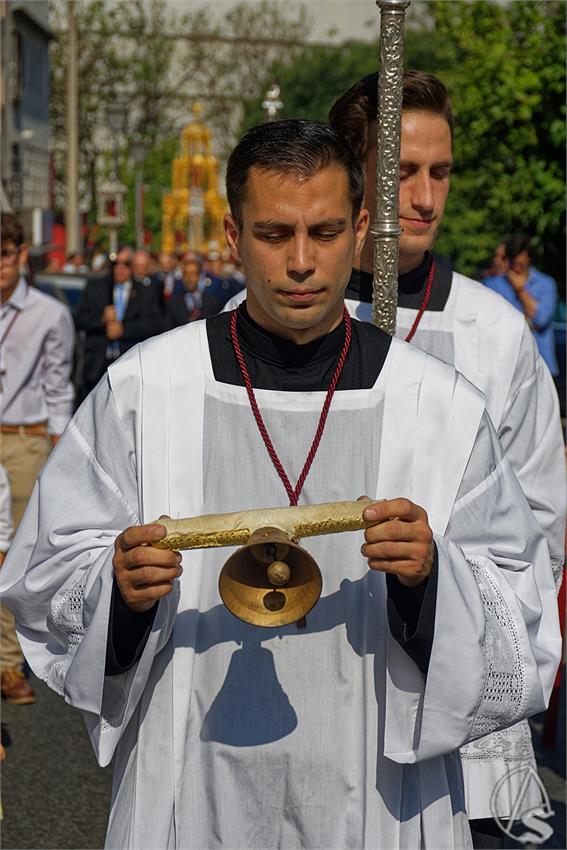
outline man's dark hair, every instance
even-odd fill
[[[522,233],[516,233],[506,240],[505,245],[505,251],[506,257],[509,261],[513,261],[518,255],[524,251],[526,251],[531,258],[532,255],[530,243],[530,237]]]
[[[368,124],[377,118],[377,109],[378,71],[359,80],[332,105],[329,115],[329,122],[347,141],[361,162],[365,159],[368,148]],[[453,136],[454,123],[448,91],[442,82],[436,77],[421,71],[405,70],[403,77],[402,111],[423,111],[438,115],[446,120]]]
[[[24,242],[23,228],[21,222],[13,214],[7,213],[3,213],[1,219],[1,223],[0,227],[1,233],[1,243],[11,243],[18,247],[20,247]]]
[[[181,261],[182,265],[186,265],[190,263],[196,265],[201,272],[202,268],[203,270],[204,262],[203,258],[196,254],[192,252],[187,252],[182,256]]]
[[[310,178],[324,168],[335,166],[343,168],[347,174],[348,190],[352,206],[353,220],[360,211],[364,195],[364,177],[362,169],[355,155],[343,138],[327,124],[300,119],[287,119],[258,125],[245,133],[229,157],[226,175],[227,196],[230,208],[238,227],[242,228],[242,204],[245,197],[246,185],[249,173],[253,169],[287,174],[300,178]]]

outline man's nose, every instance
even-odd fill
[[[433,187],[432,180],[429,174],[423,173],[415,176],[412,188],[412,204],[414,208],[423,212],[432,212],[434,208]]]
[[[287,263],[287,270],[289,274],[304,278],[313,273],[316,265],[314,253],[314,246],[312,241],[307,235],[297,234],[289,243],[290,248]]]

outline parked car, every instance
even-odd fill
[[[34,275],[34,285],[42,291],[56,298],[66,304],[71,310],[74,313],[82,293],[86,286],[87,279],[92,276],[87,274],[49,273],[39,272]]]

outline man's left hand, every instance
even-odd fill
[[[109,321],[106,325],[106,333],[107,339],[111,340],[115,340],[119,339],[123,337],[124,331],[122,322],[115,320]]]
[[[365,509],[363,515],[364,519],[374,523],[365,530],[365,543],[361,549],[363,555],[368,558],[368,566],[372,569],[395,574],[402,584],[409,587],[419,585],[431,574],[435,552],[432,531],[429,525],[427,513],[423,508],[404,498],[397,498],[374,503]]]

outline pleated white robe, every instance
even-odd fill
[[[477,282],[457,273],[453,273],[448,301],[442,311],[425,311],[411,344],[453,366],[486,395],[487,411],[495,427],[504,452],[547,539],[557,590],[563,578],[566,501],[564,446],[557,395],[551,375],[538,350],[529,327],[522,314],[498,294]],[[480,739],[461,750],[468,816],[472,819],[509,815],[518,799],[523,798],[523,811],[540,803],[539,790],[534,782],[526,790],[522,787],[526,767],[536,765],[529,725],[524,721],[507,729]],[[396,336],[404,340],[416,318],[417,310],[398,306]],[[372,322],[371,303],[347,299],[346,304],[351,315],[362,321]],[[227,303],[225,310],[234,309],[245,297],[245,290]],[[498,782],[501,790],[496,799],[491,793]]]
[[[215,382],[203,321],[147,341],[121,358],[81,408],[43,471],[1,577],[0,590],[17,617],[22,646],[35,672],[83,713],[101,765],[114,758],[113,800],[106,846],[112,848],[341,848],[461,848],[470,846],[458,752],[460,744],[544,709],[561,652],[554,587],[545,540],[500,449],[479,393],[448,366],[395,339],[374,387],[337,393],[301,502],[406,496],[427,508],[437,546],[439,563],[435,633],[427,679],[388,632],[385,575],[369,570],[360,552],[361,532],[311,539],[306,545],[323,569],[323,597],[307,618],[307,628],[258,629],[238,621],[222,607],[217,588],[218,574],[231,549],[184,552],[184,573],[159,608],[140,661],[125,675],[104,677],[114,538],[126,525],[151,521],[163,513],[174,517],[286,504],[285,493],[257,431],[244,389]],[[295,479],[311,444],[325,393],[257,392],[258,402],[285,468]]]
[[[444,310],[424,313],[411,343],[453,365],[486,395],[488,412],[495,426],[505,454],[511,464],[536,517],[546,535],[557,589],[563,578],[566,501],[564,447],[557,395],[551,374],[539,352],[524,316],[496,293],[463,275],[453,273],[450,296]],[[525,766],[536,766],[530,729],[526,721],[476,741],[461,751],[468,813],[470,819],[509,815],[518,799],[523,795],[523,811],[540,803],[539,791],[535,783],[524,789]],[[403,340],[413,324],[417,310],[398,307],[396,335]],[[346,304],[354,317],[371,322],[371,304],[347,300]],[[501,790],[496,800],[492,791],[499,781]]]

